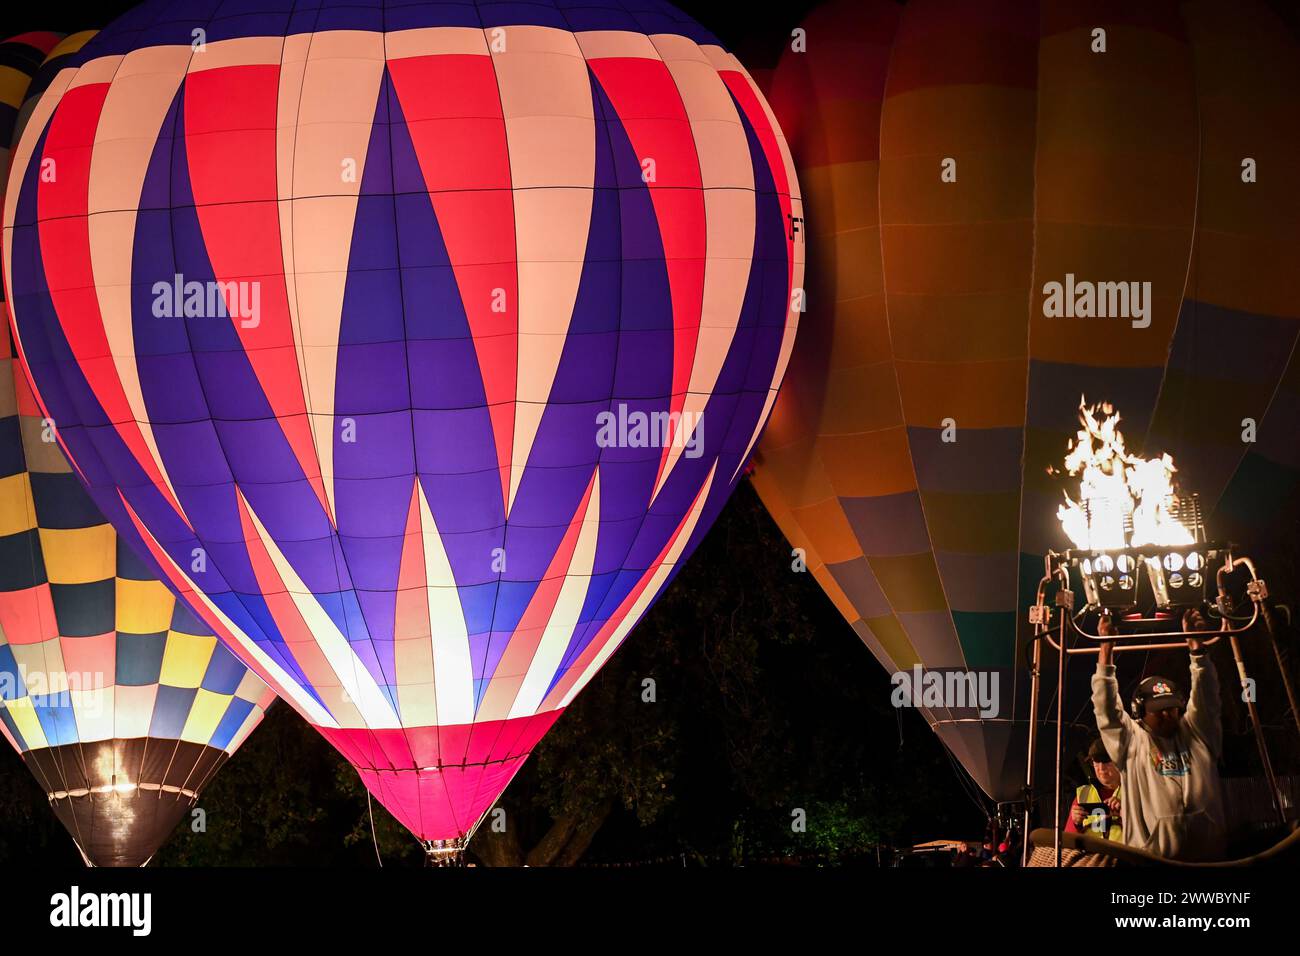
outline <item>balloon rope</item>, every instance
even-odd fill
[[[462,851],[468,848],[469,843],[473,838],[486,819],[487,815],[495,808],[496,800],[493,805],[474,823],[464,837],[464,847]],[[500,796],[497,797],[499,802]]]
[[[367,786],[366,790],[368,809],[372,834],[372,841],[375,851],[379,867],[382,868],[383,864],[378,846],[374,820],[371,794]]]

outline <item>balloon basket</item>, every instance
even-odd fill
[[[468,842],[466,838],[458,838],[451,840],[430,840],[421,841],[425,854],[425,867],[459,867],[464,866],[464,852]]]
[[[1187,649],[1191,637],[1207,648],[1223,640],[1230,645],[1278,824],[1287,824],[1286,804],[1272,765],[1240,640],[1262,630],[1272,648],[1298,736],[1300,732],[1300,697],[1284,659],[1265,581],[1259,577],[1252,559],[1238,553],[1232,544],[1198,544],[1169,547],[1142,546],[1106,551],[1048,552],[1029,619],[1033,629],[1028,744],[1026,766],[1024,833],[1030,834],[1035,783],[1040,694],[1045,649],[1057,654],[1055,769],[1052,793],[1061,794],[1067,662],[1079,656],[1098,656],[1104,643],[1116,653]],[[1136,581],[1122,581],[1117,575],[1135,570],[1144,561],[1152,573],[1151,608],[1138,608]],[[1057,811],[1051,828],[1039,841],[1049,840],[1054,866],[1067,866],[1062,839],[1061,800],[1053,798]],[[1078,571],[1084,582],[1085,605],[1076,611],[1070,569]],[[1206,579],[1213,578],[1218,600],[1205,604]],[[1030,865],[1030,840],[1025,841],[1022,865]],[[1196,611],[1197,617],[1180,621],[1179,612]],[[1198,577],[1194,584],[1186,581],[1189,571]],[[1053,585],[1056,591],[1049,602],[1048,591]],[[1237,609],[1249,604],[1249,613]]]

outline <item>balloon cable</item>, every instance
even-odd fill
[[[372,841],[379,867],[383,869],[383,864],[378,845],[373,813],[372,797],[369,788],[365,788],[367,797],[368,813],[370,821],[370,826],[372,834]]]
[[[991,817],[982,791],[945,743],[942,748],[952,770],[962,791],[965,795],[987,819]]]

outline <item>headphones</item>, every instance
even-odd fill
[[[1134,695],[1130,701],[1129,709],[1131,717],[1135,720],[1141,721],[1145,715],[1145,705],[1147,700],[1147,696],[1139,690]]]

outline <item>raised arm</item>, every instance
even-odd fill
[[[1221,705],[1217,671],[1212,661],[1202,651],[1189,654],[1191,685],[1185,717],[1188,724],[1205,741],[1215,759],[1221,757],[1222,743]]]
[[[1097,669],[1092,679],[1092,692],[1094,708],[1098,729],[1108,752],[1117,767],[1124,768],[1127,751],[1136,729],[1133,721],[1125,711],[1122,700],[1111,654],[1111,644],[1102,644],[1102,652],[1099,656]]]

